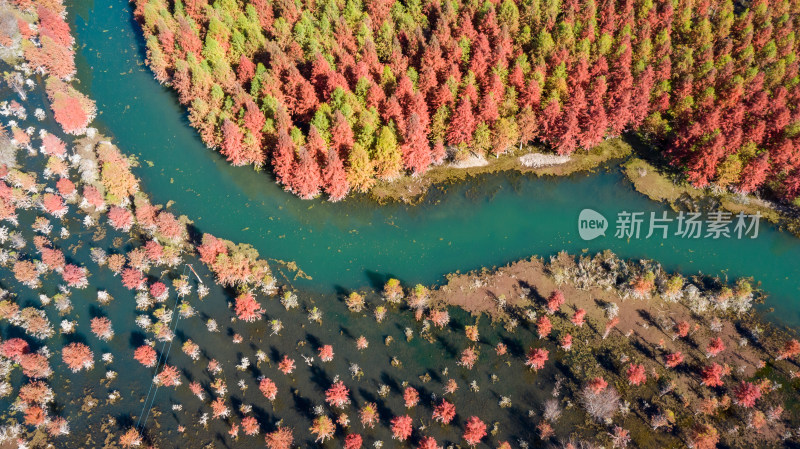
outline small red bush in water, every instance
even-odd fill
[[[173,366],[165,364],[163,369],[156,377],[155,382],[160,385],[168,387],[172,386],[176,386],[181,385],[180,374],[177,368]]]
[[[326,392],[326,402],[330,405],[335,407],[342,408],[346,405],[350,403],[349,390],[342,381],[338,381],[331,386]]]
[[[477,416],[473,416],[467,421],[465,431],[463,437],[470,446],[474,446],[478,444],[482,438],[486,435],[486,426]]]
[[[267,399],[271,401],[275,399],[278,391],[276,384],[268,378],[263,378],[259,383],[259,388],[262,393]]]
[[[295,362],[292,358],[291,360],[286,354],[279,364],[278,369],[282,372],[287,375],[293,372],[295,368]]]
[[[318,349],[319,356],[322,361],[325,362],[329,362],[333,360],[334,354],[333,349],[331,345],[324,345]]]
[[[62,348],[62,360],[73,372],[77,372],[83,369],[90,369],[94,366],[93,355],[92,351],[85,344],[79,343],[72,343]]]
[[[260,429],[258,422],[255,417],[249,416],[244,418],[243,418],[241,423],[244,433],[251,436],[259,433]]]
[[[287,427],[282,426],[274,431],[266,435],[265,440],[268,449],[290,449],[293,442],[293,437],[291,429]]]
[[[405,441],[411,436],[413,428],[412,425],[412,418],[407,415],[395,417],[391,421],[391,426],[394,440],[397,439],[401,441]]]
[[[116,206],[112,206],[108,213],[108,218],[110,223],[113,228],[120,231],[127,232],[131,229],[133,222],[133,215],[127,209]]]
[[[248,322],[253,322],[261,318],[264,312],[260,305],[250,293],[245,293],[238,296],[235,300],[235,311],[239,319]]]
[[[434,407],[434,410],[432,416],[433,419],[442,423],[446,425],[450,423],[455,416],[456,412],[455,405],[445,400],[442,400],[442,402]]]
[[[141,288],[144,285],[145,279],[142,272],[139,270],[130,267],[126,268],[122,271],[122,281],[124,286],[129,289],[133,290]]]
[[[148,345],[142,345],[137,348],[134,353],[134,359],[146,367],[151,367],[155,366],[157,354],[154,348]]]
[[[11,339],[4,341],[0,345],[0,355],[1,355],[12,360],[16,363],[20,363],[21,356],[29,351],[29,345],[26,341],[19,338],[11,338]]]
[[[363,443],[361,435],[357,434],[348,434],[345,439],[344,448],[347,449],[360,449]]]
[[[409,386],[405,388],[403,396],[404,398],[405,405],[408,409],[417,405],[419,401],[419,394],[415,388]]]
[[[90,325],[92,332],[96,336],[101,340],[108,341],[113,337],[114,333],[111,322],[108,318],[104,317],[96,317],[91,320]]]
[[[52,373],[48,360],[45,356],[37,353],[28,353],[20,356],[19,363],[25,376],[33,379],[37,379],[49,377]]]

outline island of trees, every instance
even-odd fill
[[[711,184],[747,193],[763,188],[788,201],[800,194],[800,126],[797,21],[800,2],[755,0],[746,9],[730,0],[588,0],[393,1],[389,0],[271,1],[135,0],[135,14],[144,29],[149,63],[157,79],[174,87],[181,103],[188,105],[191,121],[209,147],[216,147],[234,165],[270,166],[278,182],[304,199],[325,193],[334,202],[352,190],[367,191],[378,181],[392,181],[405,174],[419,175],[448,157],[457,160],[473,155],[501,154],[528,143],[543,143],[563,155],[594,147],[607,138],[634,131],[655,142],[666,160],[683,170],[688,180],[699,188]]]

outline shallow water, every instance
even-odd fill
[[[144,64],[142,41],[126,0],[94,3],[90,0],[78,0],[69,7],[79,43],[79,76],[87,92],[98,102],[100,128],[114,136],[123,151],[137,155],[142,165],[135,171],[156,202],[176,201],[172,210],[190,216],[200,229],[234,241],[252,243],[264,257],[295,261],[314,280],[297,283],[327,293],[337,287],[354,288],[382,283],[388,274],[409,283],[435,283],[449,272],[502,264],[536,254],[547,257],[562,249],[573,253],[611,249],[623,258],[653,258],[669,269],[689,274],[697,272],[730,277],[753,276],[770,295],[782,321],[800,323],[798,268],[800,241],[763,223],[758,239],[687,240],[678,238],[622,241],[613,237],[613,232],[587,243],[577,236],[577,216],[584,207],[591,207],[612,220],[622,210],[660,213],[667,208],[635,192],[616,168],[564,178],[509,177],[504,175],[482,177],[478,183],[461,184],[436,190],[420,206],[390,205],[381,207],[367,200],[349,199],[340,204],[301,200],[281,191],[268,174],[245,167],[230,167],[219,154],[204,147],[169,88],[159,85]]]

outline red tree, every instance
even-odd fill
[[[547,307],[548,313],[553,314],[559,311],[561,305],[565,302],[565,298],[563,294],[560,290],[554,290],[548,298],[547,301]]]
[[[626,372],[627,379],[631,385],[638,386],[646,382],[646,374],[644,365],[640,364],[630,364]]]
[[[134,359],[146,367],[151,367],[155,366],[157,358],[157,354],[154,348],[149,345],[140,345],[134,352]]]
[[[391,427],[394,439],[399,439],[397,440],[403,441],[407,440],[411,435],[413,430],[412,423],[412,418],[407,415],[395,417],[391,421]]]
[[[477,416],[473,416],[468,419],[465,427],[465,431],[463,437],[469,446],[474,446],[478,444],[483,437],[487,435],[486,426]]]
[[[318,164],[315,155],[310,151],[305,149],[301,149],[300,154],[300,162],[295,166],[290,184],[293,192],[303,199],[311,199],[315,197],[319,194],[322,181]]]
[[[726,370],[720,365],[716,363],[705,367],[701,371],[701,383],[706,386],[711,387],[718,387],[723,385],[722,378]]]
[[[455,406],[451,403],[443,399],[442,402],[434,407],[434,410],[432,416],[433,419],[440,422],[445,425],[449,424],[455,416],[456,412]]]
[[[525,365],[529,367],[535,371],[542,369],[549,356],[549,351],[543,348],[531,348],[526,358]]]
[[[761,390],[755,385],[749,382],[743,381],[735,387],[733,392],[736,399],[737,404],[745,408],[752,408],[761,396]]]
[[[708,357],[715,357],[725,349],[725,346],[721,338],[715,337],[710,340],[708,345],[706,348],[706,353]]]
[[[260,305],[250,292],[239,295],[235,300],[235,311],[239,319],[248,322],[253,322],[261,318],[265,312]]]
[[[62,360],[73,372],[77,372],[83,369],[90,369],[94,366],[93,355],[92,351],[85,344],[79,343],[72,343],[65,346],[62,350]]]
[[[451,119],[447,134],[447,140],[449,144],[456,145],[470,142],[476,125],[471,103],[467,96],[463,96],[460,101]]]
[[[338,151],[332,148],[328,150],[327,162],[322,174],[322,179],[324,190],[328,194],[330,202],[338,202],[346,197],[350,190],[350,186],[346,176],[346,172]]]
[[[346,405],[350,403],[349,390],[342,381],[338,381],[331,386],[326,392],[326,402],[330,405],[338,408],[342,408]]]
[[[540,316],[537,320],[536,324],[538,336],[540,338],[546,338],[550,333],[552,329],[552,324],[547,316]]]
[[[412,171],[415,175],[424,174],[431,163],[431,152],[429,142],[426,133],[419,116],[416,112],[412,112],[409,117],[404,136],[404,141],[401,147],[404,163],[406,168]]]

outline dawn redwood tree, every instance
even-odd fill
[[[470,447],[473,447],[479,443],[482,438],[486,436],[486,425],[476,416],[471,416],[468,420],[465,426],[465,430],[463,436],[464,439]]]
[[[134,352],[134,359],[146,367],[151,367],[155,366],[157,358],[157,354],[155,350],[152,346],[148,345],[142,345],[137,348]]]
[[[724,376],[725,372],[725,368],[721,365],[717,363],[713,363],[713,364],[703,367],[700,374],[701,376],[701,384],[710,387],[718,387],[723,385],[722,377]]]
[[[413,430],[412,423],[412,418],[407,415],[402,416],[397,416],[391,420],[391,427],[393,435],[393,439],[396,439],[400,441],[404,441],[408,439],[411,435]]]
[[[234,308],[238,318],[246,322],[253,322],[259,320],[263,315],[265,311],[264,311],[251,293],[247,292],[236,297]]]
[[[409,117],[404,136],[404,141],[400,148],[403,156],[403,161],[406,169],[411,170],[414,175],[420,175],[426,172],[431,163],[431,151],[429,142],[419,116],[416,112],[412,112]]]
[[[532,370],[537,371],[543,368],[545,363],[548,359],[549,355],[549,350],[542,348],[531,348],[529,352],[526,357],[525,365],[531,368]]]
[[[433,419],[440,422],[445,425],[449,424],[455,416],[456,412],[455,406],[451,403],[443,399],[440,403],[435,406],[432,416]]]
[[[75,342],[64,346],[62,350],[62,359],[69,369],[76,373],[84,369],[88,370],[94,367],[93,353],[85,344]]]
[[[646,382],[646,374],[644,365],[640,364],[635,364],[631,363],[626,371],[626,376],[630,384],[634,386],[638,386]]]
[[[560,290],[554,290],[547,299],[547,310],[549,314],[553,314],[558,312],[565,301],[565,298],[563,294]]]
[[[735,398],[737,404],[745,408],[753,408],[757,400],[761,398],[761,390],[755,385],[746,381],[741,381],[733,390]]]
[[[471,140],[477,123],[473,113],[471,102],[467,96],[463,96],[459,102],[451,120],[447,133],[447,140],[450,145],[457,145],[469,143]]]
[[[291,190],[303,199],[310,199],[319,195],[322,182],[319,166],[315,155],[309,150],[301,147],[299,161],[295,166],[291,178]]]
[[[274,171],[278,182],[287,186],[291,186],[292,175],[295,170],[295,145],[285,128],[278,131],[277,143],[273,151],[273,158],[272,162]]]
[[[337,202],[345,198],[350,191],[350,185],[347,179],[347,175],[338,150],[334,148],[330,148],[327,153],[327,161],[322,173],[322,181],[324,190],[331,202]]]

